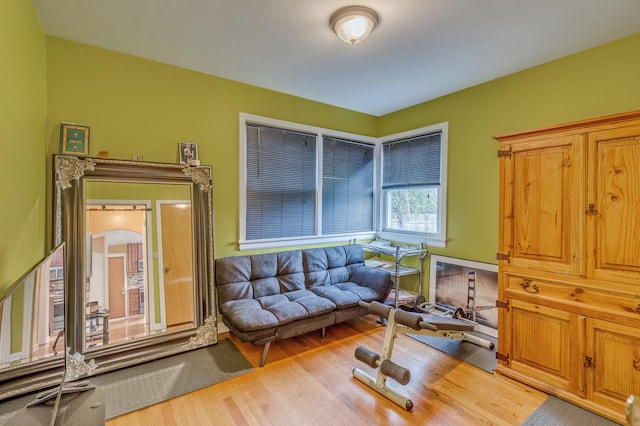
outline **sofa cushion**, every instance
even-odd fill
[[[304,275],[302,267],[302,255],[300,250],[244,256],[235,256],[216,259],[216,283],[218,290],[218,300],[221,305],[228,301],[242,299],[252,299],[297,290],[304,289]]]
[[[337,307],[334,303],[307,290],[299,290],[285,293],[265,296],[254,299],[248,299],[230,300],[220,305],[221,313],[233,323],[237,329],[244,332],[253,331],[282,326],[297,320],[321,315],[332,311]]]
[[[278,318],[271,312],[263,308],[258,300],[252,299],[240,299],[228,301],[220,305],[221,312],[230,322],[234,324],[237,329],[244,332],[262,330],[278,326]]]
[[[364,264],[364,257],[361,245],[352,244],[343,246],[311,249],[302,250],[302,261],[304,270],[306,287],[309,288],[316,286],[325,286],[348,281],[351,274],[356,268]]]
[[[360,301],[364,301],[368,302],[379,299],[380,295],[373,289],[350,282],[346,282],[328,286],[320,286],[312,287],[311,290],[316,294],[322,297],[330,300],[335,304],[338,309],[344,309],[357,306]]]

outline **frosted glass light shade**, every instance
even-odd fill
[[[366,39],[379,23],[379,15],[371,9],[361,6],[348,6],[338,10],[331,16],[330,21],[331,28],[338,36],[342,40],[350,44],[356,44]]]

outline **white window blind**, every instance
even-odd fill
[[[247,124],[246,183],[246,239],[251,240],[291,237],[312,236],[316,233],[315,221],[316,217],[316,135],[306,133],[251,124]]]
[[[373,219],[374,187],[374,146],[365,144],[326,136],[323,139],[322,233],[326,235],[370,231],[374,229]]]

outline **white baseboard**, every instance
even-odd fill
[[[219,334],[230,332],[229,328],[222,322],[220,320],[217,325],[218,336]]]

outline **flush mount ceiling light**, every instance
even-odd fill
[[[362,6],[347,6],[336,11],[330,18],[330,25],[332,29],[338,36],[343,41],[350,44],[356,44],[367,38],[371,32],[375,29],[379,22],[379,15],[372,9]]]

